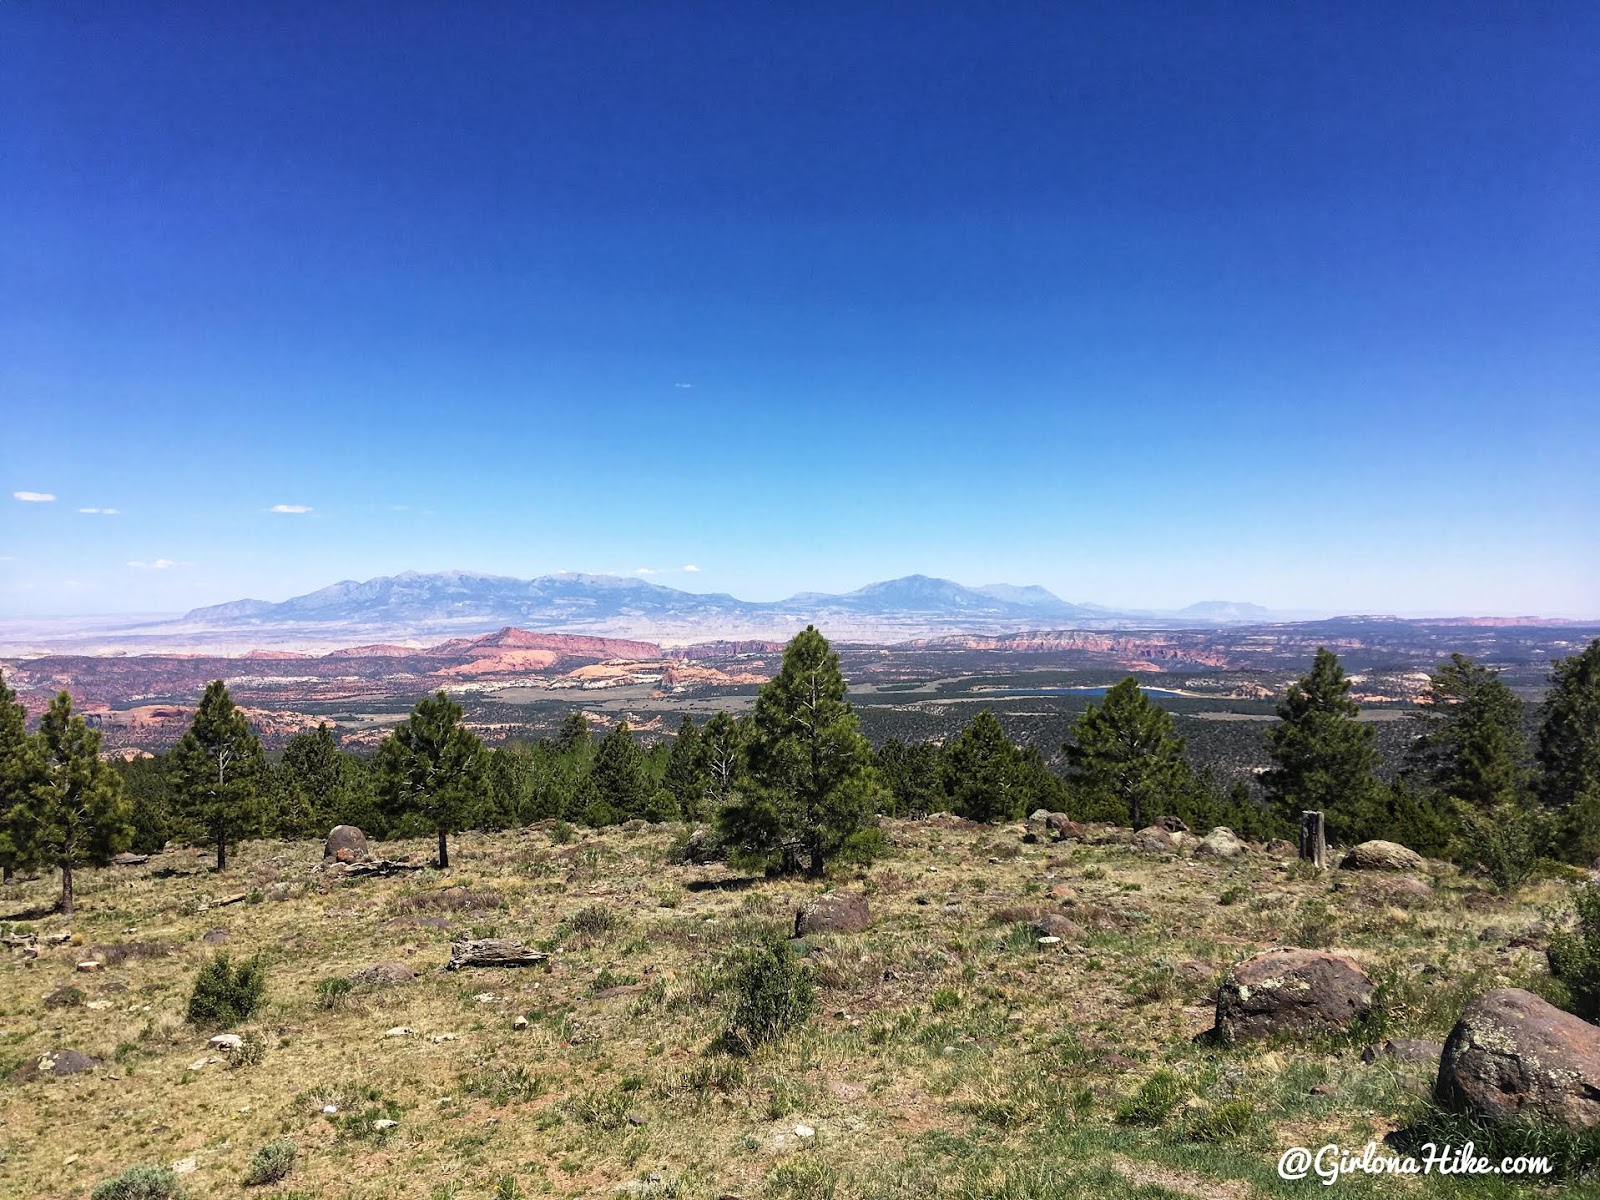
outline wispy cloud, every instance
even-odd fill
[[[130,560],[126,565],[131,568],[142,569],[162,570],[195,565],[190,562],[185,562],[161,558],[151,561]]]
[[[102,515],[119,515],[119,509],[112,507],[82,507],[77,510],[81,514]]]
[[[700,566],[689,564],[675,568],[664,568],[638,567],[634,569],[633,574],[644,576],[649,576],[680,573],[696,573],[701,571]]]
[[[657,569],[646,567],[639,567],[634,570],[634,574],[645,576],[655,575],[663,573]]]
[[[291,514],[298,515],[311,513],[313,510],[312,506],[293,504],[276,504],[269,509],[270,513],[281,514]]]
[[[675,388],[688,390],[693,388],[695,384],[688,382],[676,382],[674,385]]]
[[[697,573],[701,571],[701,569],[698,565],[690,564],[682,566],[681,570],[686,573]]]
[[[53,502],[58,498],[54,494],[39,492],[20,490],[12,492],[13,498],[19,501],[30,503],[46,503]]]

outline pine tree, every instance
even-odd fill
[[[345,778],[344,757],[332,732],[324,721],[313,731],[301,732],[291,737],[273,774],[277,801],[277,824],[280,832],[295,837],[320,836],[334,824],[331,814],[341,810]]]
[[[682,818],[692,822],[702,820],[706,814],[707,798],[711,788],[711,780],[701,736],[690,715],[686,713],[683,717],[676,737],[672,745],[663,779],[664,786],[671,795]]]
[[[877,770],[889,797],[885,809],[889,815],[919,817],[924,816],[945,804],[942,752],[937,744],[925,741],[908,745],[897,738],[889,738],[879,747],[876,757]]]
[[[437,832],[438,867],[448,868],[448,833],[459,831],[464,813],[485,784],[487,758],[480,739],[462,724],[463,709],[441,690],[418,701],[409,716],[380,745],[376,763],[380,798],[392,812],[415,815]]]
[[[1529,748],[1523,728],[1523,705],[1496,673],[1458,652],[1432,674],[1425,698],[1426,708],[1416,716],[1424,729],[1411,755],[1426,782],[1443,795],[1461,803],[1472,811],[1485,815],[1508,803],[1524,803],[1527,794]]]
[[[588,718],[582,711],[573,710],[568,712],[557,732],[555,743],[557,750],[564,754],[571,754],[589,749],[592,743],[590,724]]]
[[[82,866],[105,865],[131,842],[130,806],[124,794],[120,776],[99,757],[100,734],[72,711],[71,697],[63,691],[52,701],[28,750],[23,753],[22,775],[30,782],[27,796],[13,808],[12,834],[27,861],[61,871],[62,881],[60,908],[65,915],[75,911],[74,870]]]
[[[29,754],[30,743],[26,730],[26,711],[0,672],[0,880],[7,884],[11,883],[16,869],[25,865],[13,829],[13,810],[25,800],[32,785],[29,775],[32,760]]]
[[[1600,639],[1594,640],[1583,652],[1555,661],[1550,672],[1550,686],[1540,712],[1536,757],[1539,768],[1538,796],[1546,808],[1560,817],[1565,827],[1570,852],[1585,861],[1600,852]]]
[[[1181,786],[1185,776],[1184,740],[1175,735],[1171,715],[1144,694],[1132,675],[1106,691],[1102,705],[1089,704],[1073,725],[1071,740],[1063,746],[1072,770],[1072,783],[1084,810],[1124,813],[1135,828],[1141,828],[1151,811]]]
[[[236,708],[222,680],[208,684],[191,725],[170,754],[173,786],[184,817],[199,828],[216,848],[216,870],[226,869],[228,848],[246,835],[263,833],[267,815],[262,793],[269,781],[264,753],[244,714]]]
[[[1268,730],[1272,767],[1261,777],[1270,802],[1282,817],[1297,827],[1302,810],[1323,810],[1331,833],[1346,839],[1371,810],[1379,786],[1373,773],[1381,758],[1373,744],[1373,728],[1358,722],[1359,705],[1347,696],[1350,685],[1334,652],[1318,647],[1310,672],[1288,688],[1285,700],[1277,706],[1278,722]]]
[[[642,755],[626,720],[621,720],[601,741],[596,751],[589,778],[592,797],[588,819],[593,826],[611,824],[648,815],[652,791]]]
[[[1020,801],[1018,752],[991,711],[983,710],[975,716],[944,751],[944,789],[954,811],[969,820],[981,822],[1012,819],[1018,815]]]
[[[845,697],[846,687],[836,655],[816,628],[809,626],[787,645],[778,674],[760,689],[754,710],[749,751],[750,789],[721,812],[724,838],[746,857],[791,872],[803,863],[811,877],[823,876],[827,860],[870,823],[880,789],[873,769],[871,748],[859,730],[858,717]]]

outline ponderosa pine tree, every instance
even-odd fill
[[[275,823],[279,833],[295,837],[315,837],[325,833],[335,823],[330,815],[337,810],[344,780],[343,755],[333,734],[325,722],[319,722],[318,729],[295,734],[286,745],[281,759],[273,773],[276,815]]]
[[[1090,703],[1071,728],[1071,738],[1063,747],[1072,771],[1071,784],[1079,800],[1080,812],[1125,815],[1136,829],[1141,827],[1155,806],[1180,788],[1186,774],[1185,741],[1175,735],[1172,716],[1145,695],[1132,675],[1106,691],[1102,705]]]
[[[711,780],[700,732],[689,714],[685,713],[670,752],[663,778],[663,786],[672,797],[682,819],[692,822],[702,820],[706,814],[708,796],[711,789]]]
[[[448,868],[448,835],[459,830],[465,813],[484,785],[488,757],[479,738],[462,724],[463,709],[442,690],[419,700],[408,717],[381,743],[375,764],[380,798],[391,812],[416,816],[437,833],[438,867]]]
[[[592,743],[590,723],[583,711],[573,710],[567,714],[558,730],[555,740],[556,749],[563,754],[572,754],[589,748]]]
[[[930,741],[907,744],[896,738],[888,738],[877,750],[876,765],[888,797],[885,811],[892,816],[921,817],[940,808],[945,802],[942,755],[938,745]]]
[[[871,823],[880,789],[873,769],[871,748],[859,730],[858,716],[848,701],[837,655],[816,628],[809,626],[787,645],[778,674],[760,689],[751,721],[749,752],[749,788],[720,813],[724,838],[748,861],[759,861],[783,871],[795,871],[803,864],[809,876],[822,877],[828,860]]]
[[[1416,718],[1424,729],[1412,752],[1427,785],[1478,814],[1489,814],[1503,805],[1526,803],[1529,780],[1529,749],[1523,726],[1523,705],[1494,671],[1457,652],[1431,675],[1424,708]]]
[[[1319,646],[1308,674],[1289,686],[1285,700],[1277,706],[1278,721],[1268,730],[1269,752],[1273,765],[1261,778],[1271,805],[1296,828],[1303,810],[1323,810],[1331,835],[1346,839],[1373,808],[1379,785],[1373,772],[1381,759],[1373,743],[1373,728],[1358,721],[1359,705],[1348,697],[1350,684],[1333,652]]]
[[[0,881],[11,884],[16,870],[23,865],[20,849],[12,830],[13,810],[24,801],[32,785],[29,770],[32,761],[29,755],[30,744],[26,729],[26,711],[0,672]]]
[[[945,749],[943,771],[944,790],[953,810],[966,819],[979,822],[1012,819],[1018,815],[1020,803],[1019,753],[992,712],[985,710],[978,713]]]
[[[1580,653],[1555,661],[1549,675],[1550,686],[1540,712],[1536,757],[1539,769],[1538,794],[1544,806],[1561,821],[1569,855],[1586,862],[1600,852],[1600,639],[1594,641]]]
[[[223,681],[217,679],[207,686],[191,724],[169,756],[174,791],[183,817],[201,830],[216,850],[216,870],[226,869],[228,848],[244,837],[264,832],[268,817],[264,794],[269,781],[265,756],[260,743],[243,713],[237,709]]]
[[[28,782],[28,794],[13,808],[12,835],[25,860],[62,873],[61,912],[69,915],[75,911],[74,871],[83,866],[106,865],[114,855],[126,849],[133,836],[129,806],[118,773],[99,757],[101,735],[72,711],[71,697],[63,691],[52,701],[24,757],[21,774]]]
[[[648,815],[652,789],[642,753],[626,720],[620,720],[598,744],[587,782],[590,798],[585,811],[586,823],[596,826],[608,825]]]

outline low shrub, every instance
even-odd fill
[[[238,1024],[246,1020],[257,1010],[265,996],[266,980],[265,966],[259,958],[251,958],[234,967],[227,952],[221,950],[198,974],[188,1006],[187,1020],[197,1026],[219,1028]]]
[[[342,1007],[346,1004],[354,986],[349,978],[340,976],[323,979],[316,985],[317,1003],[320,1008],[327,1010],[334,1010]]]
[[[179,1200],[184,1194],[177,1175],[166,1167],[152,1166],[134,1166],[118,1176],[95,1185],[90,1194],[90,1200]]]
[[[1246,1136],[1254,1125],[1255,1111],[1252,1104],[1243,1100],[1233,1100],[1195,1111],[1184,1124],[1184,1135],[1189,1141],[1210,1143],[1234,1141]]]
[[[263,1144],[255,1153],[244,1178],[246,1186],[257,1186],[280,1181],[288,1175],[293,1168],[298,1152],[297,1144],[284,1138]]]
[[[728,961],[726,977],[731,995],[725,1037],[730,1046],[747,1054],[761,1044],[773,1041],[808,1018],[814,1005],[814,989],[811,971],[799,961],[789,943],[780,937],[769,937],[735,952]]]
[[[1577,1015],[1590,1022],[1600,1021],[1600,890],[1586,884],[1574,889],[1578,922],[1575,931],[1557,929],[1551,933],[1548,954],[1550,972],[1565,988],[1570,998],[1570,1008]]]

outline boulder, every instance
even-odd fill
[[[324,860],[334,860],[346,862],[357,862],[366,861],[370,856],[367,840],[362,830],[352,825],[339,825],[330,830],[325,840],[324,849]]]
[[[229,933],[227,929],[218,927],[207,931],[202,938],[203,943],[209,945],[223,944],[228,941]]]
[[[1340,863],[1341,869],[1354,870],[1374,870],[1413,871],[1424,866],[1424,860],[1419,854],[1397,843],[1381,840],[1371,840],[1353,847]]]
[[[1213,856],[1225,859],[1233,859],[1243,855],[1246,848],[1230,828],[1222,827],[1215,827],[1200,841],[1195,845],[1193,853],[1197,856]]]
[[[795,914],[794,937],[823,933],[855,933],[867,929],[871,923],[871,914],[866,895],[860,893],[828,892],[816,897]]]
[[[149,856],[127,852],[116,854],[111,860],[113,865],[125,867],[142,865],[148,862]]]
[[[1381,1045],[1372,1045],[1365,1048],[1361,1056],[1364,1063],[1371,1064],[1381,1058],[1400,1063],[1411,1064],[1425,1063],[1436,1066],[1444,1049],[1441,1043],[1425,1039],[1411,1038],[1388,1039]]]
[[[1084,830],[1064,813],[1049,813],[1044,820],[1044,827],[1057,841],[1069,839],[1082,841],[1085,835]]]
[[[71,1049],[53,1049],[30,1059],[10,1076],[13,1082],[23,1082],[52,1077],[66,1077],[93,1070],[100,1065],[100,1061]]]
[[[244,1047],[244,1039],[240,1034],[224,1033],[211,1037],[207,1044],[207,1048],[229,1054],[237,1053]]]
[[[404,964],[390,961],[377,963],[357,970],[348,977],[352,985],[360,987],[384,987],[401,985],[412,982],[416,977],[415,972]]]
[[[1069,942],[1081,942],[1085,936],[1085,931],[1079,925],[1063,915],[1055,913],[1049,913],[1040,917],[1032,923],[1032,928],[1040,937],[1053,937]]]
[[[1164,815],[1155,820],[1154,825],[1171,833],[1187,833],[1191,830],[1181,818],[1170,815]]]
[[[466,967],[516,967],[540,963],[548,958],[548,954],[527,948],[519,942],[507,939],[491,938],[452,942],[448,970],[457,970]]]
[[[1172,835],[1165,829],[1152,825],[1138,831],[1133,837],[1132,844],[1136,849],[1153,853],[1170,853],[1175,851],[1177,847]]]
[[[1371,1010],[1373,985],[1361,967],[1348,957],[1329,952],[1295,948],[1279,948],[1264,951],[1236,965],[1225,977],[1217,994],[1214,1036],[1222,1042],[1234,1042],[1284,1033],[1331,1033],[1345,1030]]]
[[[1434,1090],[1436,1099],[1444,1106],[1497,1123],[1537,1119],[1580,1131],[1600,1128],[1600,1028],[1561,1010],[1522,988],[1499,988],[1469,1003],[1444,1044]]]
[[[1295,844],[1284,839],[1275,838],[1265,842],[1264,851],[1269,857],[1276,859],[1293,858],[1298,857],[1298,849]]]

